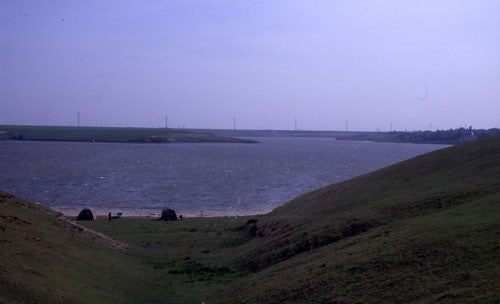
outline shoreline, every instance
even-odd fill
[[[36,203],[36,204],[53,210],[60,213],[65,217],[72,218],[76,218],[79,213],[82,209],[87,208],[93,211],[97,218],[107,218],[109,211],[115,216],[118,212],[122,213],[121,219],[126,219],[130,218],[134,219],[139,218],[159,218],[162,212],[162,209],[153,209],[156,211],[146,212],[131,212],[126,209],[120,209],[116,208],[112,209],[93,208],[90,206],[85,206],[76,209],[74,208],[63,210],[60,208],[50,206],[40,203]],[[180,214],[185,218],[212,218],[235,217],[258,216],[264,215],[270,213],[274,209],[244,211],[244,210],[232,212],[206,212],[208,211],[198,212],[190,211],[184,212],[179,209],[174,209],[179,217]]]

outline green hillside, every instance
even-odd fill
[[[230,295],[238,295],[242,303],[293,301],[312,303],[350,302],[497,302],[500,298],[499,277],[500,247],[500,137],[469,143],[433,152],[354,179],[330,186],[302,195],[258,220],[254,229],[255,237],[243,246],[238,261],[241,268],[254,273],[231,288]]]
[[[143,218],[128,218],[109,222],[103,218],[93,222],[79,222],[80,226],[54,212],[0,192],[0,303],[303,303],[499,303],[500,294],[500,136],[439,150],[365,175],[304,194],[266,215],[252,217],[194,218],[176,222],[161,222]]]
[[[127,301],[129,293],[141,297],[148,298],[140,287],[144,287],[148,278],[144,268],[134,259],[130,257],[124,245],[92,231],[89,231],[66,220],[59,214],[51,210],[16,198],[4,192],[0,192],[0,303],[96,303],[96,298],[105,303],[117,303]],[[122,290],[125,284],[128,290]]]

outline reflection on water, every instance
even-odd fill
[[[267,212],[304,192],[368,172],[417,155],[444,147],[437,145],[425,145],[338,141],[326,138],[256,138],[261,144],[138,144],[0,141],[0,189],[41,203],[64,213],[73,215],[84,206],[88,206],[105,215],[109,211],[123,211],[125,215],[144,215],[160,212],[163,207],[170,207],[185,215],[237,215]]]

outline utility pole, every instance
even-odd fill
[[[80,111],[78,111],[77,114],[77,126],[80,127]]]
[[[165,115],[165,128],[168,128],[168,117],[169,116]]]

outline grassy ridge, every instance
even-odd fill
[[[95,299],[99,299],[103,302],[123,302],[129,299],[128,292],[146,300],[148,296],[140,287],[150,283],[144,267],[125,250],[116,248],[96,241],[82,233],[82,229],[72,225],[62,218],[58,213],[0,192],[0,303],[95,303]],[[127,291],[122,287],[127,285]]]
[[[229,288],[228,299],[238,296],[238,303],[279,303],[283,302],[312,303],[490,303],[496,303],[500,297],[498,285],[499,279],[498,217],[499,211],[498,196],[464,204],[452,210],[448,210],[374,228],[364,233],[305,252],[253,274]],[[231,299],[224,302],[231,303]]]
[[[284,258],[288,255],[308,249],[312,246],[326,244],[351,235],[385,224],[455,206],[499,191],[500,173],[500,140],[496,138],[470,143],[429,153],[356,178],[307,193],[276,209],[260,221],[257,226],[259,235],[263,236],[258,242],[262,244],[269,243],[270,248],[265,246],[264,255],[257,254],[263,261],[253,261],[264,265],[248,265],[251,269],[264,267],[273,262],[275,255]],[[287,235],[286,246],[282,246],[284,233]],[[269,256],[270,261],[265,261],[265,256]],[[301,235],[307,234],[308,241]]]
[[[460,302],[477,301],[493,303],[500,298],[498,283],[500,215],[500,137],[461,145],[430,153],[363,176],[305,194],[258,220],[255,229],[255,238],[242,246],[238,260],[241,268],[255,273],[233,287],[233,294],[239,294],[242,303],[296,301],[312,303],[389,301]],[[244,288],[258,283],[259,289]]]
[[[500,298],[499,278],[500,252],[500,138],[496,137],[443,149],[343,182],[302,195],[266,215],[235,218],[196,218],[175,222],[162,222],[141,218],[123,219],[109,222],[105,219],[81,224],[126,244],[127,249],[99,235],[81,233],[79,228],[52,211],[1,193],[0,204],[0,302],[92,303],[97,299],[104,303],[293,303],[399,303],[403,302],[424,303],[497,303]]]
[[[255,141],[222,136],[218,136],[205,132],[194,132],[186,130],[159,128],[134,128],[112,127],[78,127],[46,126],[18,126],[0,125],[0,131],[9,133],[11,139],[26,140],[65,141],[85,141],[108,142],[124,142],[179,143],[201,143],[205,142],[222,143],[254,143]]]

